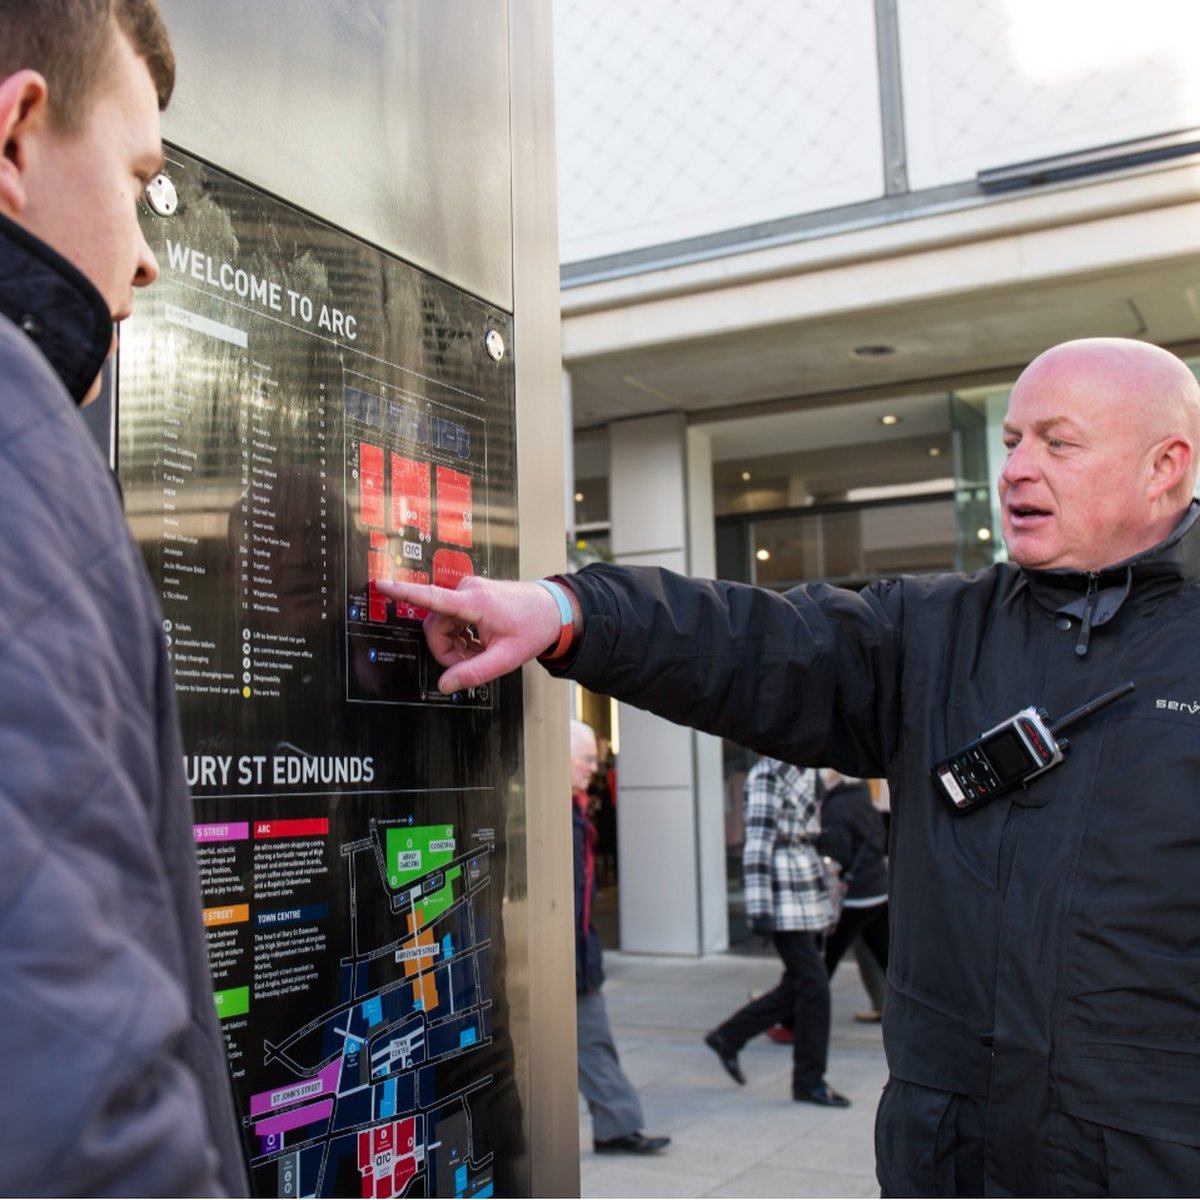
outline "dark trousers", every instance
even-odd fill
[[[824,966],[828,977],[832,977],[834,970],[848,947],[859,937],[876,960],[885,976],[888,963],[888,907],[885,903],[867,908],[843,908],[838,925],[834,931],[825,937]],[[794,1031],[793,1018],[789,1015],[778,1023]]]
[[[942,1092],[890,1077],[885,1086],[876,1115],[875,1138],[877,1176],[883,1197],[975,1197],[984,1195],[987,1102],[978,1098]]]
[[[860,937],[876,959],[885,974],[888,966],[889,941],[888,936],[888,904],[885,903],[865,908],[843,906],[837,927],[826,937],[824,958],[827,971],[831,977],[842,957],[856,937]]]
[[[786,1020],[793,1025],[795,1036],[793,1047],[793,1091],[809,1091],[823,1081],[826,1067],[830,1024],[830,999],[826,969],[819,949],[816,934],[804,931],[776,931],[773,936],[774,946],[784,965],[784,974],[776,987],[740,1009],[717,1028],[717,1033],[732,1051],[737,1052],[749,1039]]]
[[[1194,1196],[1200,1193],[1200,1148],[1107,1127],[1060,1112],[1052,1112],[1023,1161],[989,1160],[987,1153],[987,1100],[940,1091],[893,1078],[886,1084],[876,1117],[877,1175],[883,1197],[1017,1195],[1088,1197]]]

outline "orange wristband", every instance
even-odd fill
[[[574,614],[564,586],[551,580],[543,579],[535,582],[546,590],[554,598],[559,610],[561,622],[559,638],[554,647],[538,656],[538,661],[550,661],[562,657],[570,647],[574,639]]]

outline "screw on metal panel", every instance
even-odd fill
[[[174,214],[178,207],[178,194],[173,183],[165,173],[159,173],[146,184],[145,191],[146,200],[153,212],[160,216],[166,217]]]
[[[505,344],[502,336],[496,329],[489,329],[485,336],[484,342],[488,355],[496,362],[500,362],[505,353]]]

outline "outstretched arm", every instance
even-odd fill
[[[547,589],[536,583],[494,581],[468,575],[455,590],[430,585],[379,581],[377,589],[391,598],[429,611],[423,626],[432,656],[447,669],[438,682],[439,691],[447,693],[482,685],[553,649],[559,641],[562,620],[556,600]],[[569,588],[563,587],[578,623],[579,608]]]

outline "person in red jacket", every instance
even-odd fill
[[[592,919],[595,890],[595,853],[596,831],[588,814],[588,787],[598,766],[597,745],[593,729],[580,721],[571,722],[571,757],[574,864],[578,1082],[592,1118],[594,1150],[599,1153],[657,1154],[669,1144],[669,1136],[647,1136],[642,1133],[643,1118],[640,1099],[621,1066],[610,1027],[601,987],[604,979],[601,943]]]

